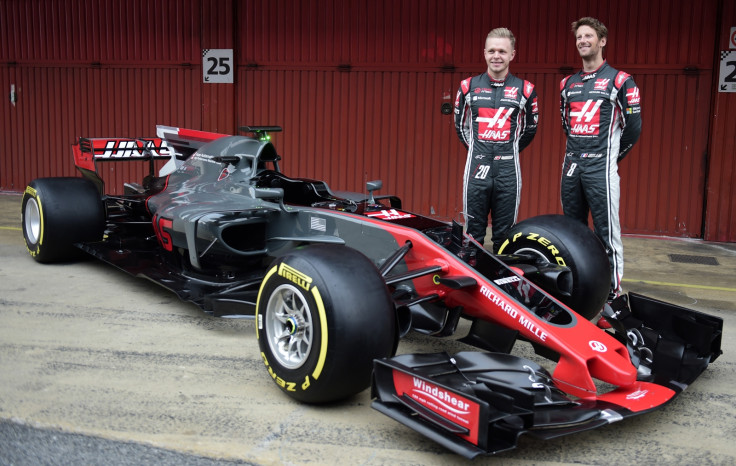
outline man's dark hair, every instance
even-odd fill
[[[575,36],[578,28],[582,26],[588,26],[595,30],[598,37],[598,39],[607,38],[608,34],[608,30],[606,26],[601,22],[597,19],[592,17],[583,17],[578,20],[572,23],[572,32]]]

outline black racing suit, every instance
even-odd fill
[[[620,291],[620,282],[623,275],[623,250],[619,217],[620,183],[618,164],[638,140],[641,130],[640,97],[638,88],[629,74],[617,70],[605,63],[597,70],[590,73],[581,72],[564,78],[561,82],[561,111],[563,128],[567,136],[566,152],[563,165],[561,184],[561,200],[564,214],[587,224],[589,212],[592,216],[595,231],[606,247],[611,267],[611,292],[617,295]]]
[[[466,218],[467,232],[480,243],[484,241],[490,211],[491,215],[493,250],[497,251],[511,227],[516,221],[522,184],[518,154],[532,141],[536,133],[538,117],[537,95],[533,84],[509,73],[503,81],[493,80],[487,72],[477,76],[465,79],[460,84],[455,103],[455,125],[458,136],[468,150],[464,174],[463,197],[463,211]]]

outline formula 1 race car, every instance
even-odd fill
[[[675,398],[721,354],[722,319],[631,293],[607,304],[610,270],[602,244],[586,226],[558,215],[536,216],[518,223],[495,255],[466,235],[460,223],[442,221],[405,210],[397,196],[377,196],[381,181],[368,182],[365,192],[335,192],[323,181],[285,176],[269,134],[280,127],[241,127],[249,136],[234,136],[159,125],[156,138],[81,138],[73,147],[75,163],[83,177],[41,178],[29,183],[22,200],[23,231],[29,254],[38,262],[68,261],[84,251],[133,275],[151,279],[214,316],[243,316],[255,319],[257,338],[267,372],[286,395],[311,404],[343,399],[371,387],[374,408],[468,458],[513,449],[522,433],[545,439],[591,429],[658,408]],[[481,351],[396,355],[399,340],[411,331],[440,338],[454,335],[464,327],[460,340]],[[148,163],[150,173],[140,181],[125,184],[120,195],[109,194],[98,169],[110,161]],[[510,354],[516,340],[526,341],[555,368],[549,371],[534,361]],[[612,328],[606,332],[591,322],[602,314]]]

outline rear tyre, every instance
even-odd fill
[[[610,285],[610,273],[609,261],[603,245],[593,231],[579,222],[561,215],[545,215],[527,219],[513,226],[506,240],[499,249],[499,254],[510,254],[529,253],[549,262],[569,267],[573,278],[573,290],[569,297],[554,295],[562,302],[588,320],[594,319],[602,309],[608,296]]]
[[[338,400],[351,396],[367,388],[370,384],[374,359],[391,356],[396,338],[396,321],[394,307],[383,278],[370,260],[356,250],[344,246],[326,245],[315,245],[296,250],[276,260],[268,271],[259,291],[256,310],[257,336],[262,357],[270,375],[279,387],[292,398],[303,402],[320,403]]]
[[[70,260],[79,257],[80,251],[73,245],[80,242],[97,241],[102,238],[105,224],[105,215],[104,206],[99,192],[93,183],[83,178],[69,177],[43,178],[34,180],[27,186],[22,199],[22,221],[23,233],[28,252],[36,261],[45,263]]]

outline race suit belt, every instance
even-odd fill
[[[510,160],[514,159],[514,155],[493,155],[480,153],[476,153],[473,157],[474,159],[481,160],[489,160],[493,161],[506,160]]]
[[[569,152],[565,155],[569,157],[590,158],[601,158],[605,156],[605,154],[597,153],[579,153]]]

